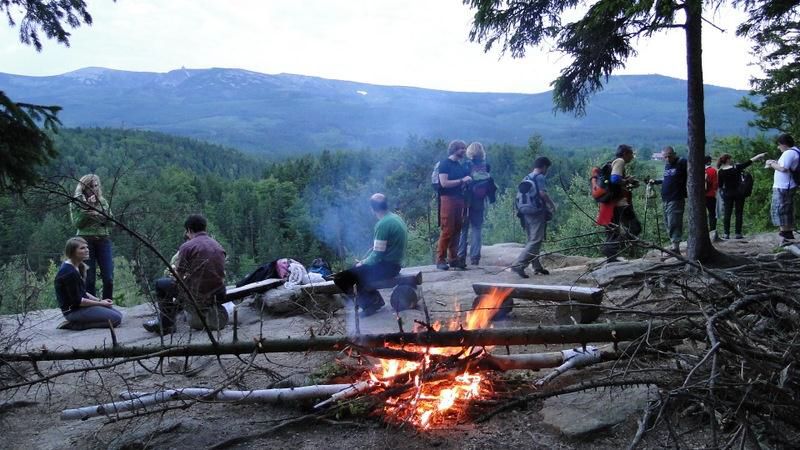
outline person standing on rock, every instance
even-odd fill
[[[718,175],[717,170],[712,163],[712,158],[710,155],[706,155],[704,160],[705,164],[705,201],[708,217],[709,230],[713,232],[713,237],[714,241],[720,241],[717,231],[717,205]]]
[[[482,236],[482,228],[486,212],[486,203],[495,203],[497,188],[490,174],[490,166],[487,162],[486,153],[482,144],[478,142],[473,142],[466,149],[466,165],[472,180],[466,192],[466,218],[461,230],[458,248],[458,255],[461,265],[466,265],[466,260],[468,249],[471,265],[479,265],[481,256]]]
[[[556,208],[554,203],[547,192],[546,179],[546,174],[552,163],[547,157],[538,157],[533,163],[533,171],[526,176],[520,185],[518,199],[525,198],[524,202],[516,201],[518,216],[526,232],[527,244],[510,269],[522,278],[529,278],[524,269],[529,265],[533,265],[535,274],[548,275],[549,271],[544,268],[541,262],[540,255],[541,246],[546,237],[547,222],[552,219]],[[523,205],[528,203],[532,206],[528,209]]]
[[[112,244],[110,237],[111,219],[112,215],[108,203],[103,195],[100,179],[96,174],[88,174],[81,177],[74,192],[74,199],[70,206],[70,218],[73,225],[77,230],[76,235],[84,239],[88,243],[90,255],[87,262],[86,281],[86,291],[93,296],[96,295],[96,271],[99,266],[102,280],[102,299],[113,299],[113,288],[114,270]]]
[[[685,158],[679,158],[672,146],[666,146],[662,152],[665,163],[662,180],[649,180],[654,184],[661,184],[661,193],[666,229],[670,239],[672,252],[680,254],[680,243],[682,239],[685,202],[687,195],[688,163]]]
[[[333,275],[333,281],[339,289],[347,295],[354,295],[353,287],[358,286],[358,295],[356,299],[356,307],[362,309],[361,316],[365,317],[374,314],[386,304],[377,292],[368,288],[370,283],[395,277],[399,274],[404,257],[408,236],[407,226],[402,218],[388,210],[388,202],[386,196],[381,193],[374,193],[370,199],[370,206],[378,221],[375,226],[374,233],[373,247],[365,260],[359,262],[352,268]]]
[[[458,246],[461,230],[463,225],[465,208],[465,187],[472,181],[468,168],[459,163],[465,158],[467,146],[465,142],[460,140],[453,140],[448,147],[448,157],[440,162],[438,168],[440,211],[440,235],[437,248],[437,270],[449,270],[450,267],[464,269],[466,268],[466,264],[458,259]]]
[[[743,239],[743,230],[742,226],[743,218],[743,209],[746,198],[745,192],[742,192],[742,185],[741,181],[743,172],[754,162],[764,158],[767,153],[761,153],[742,163],[735,164],[732,156],[726,153],[720,156],[717,163],[717,174],[720,197],[722,201],[723,227],[723,239],[730,239],[731,217],[735,213],[735,239]]]
[[[227,312],[221,306],[225,301],[224,267],[226,258],[226,252],[219,243],[207,234],[207,219],[199,214],[191,214],[184,223],[186,241],[180,246],[175,269],[196,301],[195,306],[187,305],[188,296],[179,289],[175,280],[158,280],[165,282],[159,288],[157,297],[159,318],[145,322],[143,326],[147,331],[165,334],[174,333],[176,317],[179,310],[186,309],[191,317],[190,325],[196,329],[202,329],[204,324],[211,329],[222,329],[228,322]],[[203,321],[198,317],[198,313],[204,317]]]
[[[765,166],[774,170],[773,191],[771,206],[771,218],[774,225],[778,226],[780,230],[779,234],[782,240],[781,244],[787,244],[794,240],[794,212],[793,199],[797,187],[792,172],[797,170],[800,163],[800,151],[795,145],[795,141],[791,135],[784,133],[777,138],[777,145],[782,154],[778,160],[767,160]]]
[[[618,256],[622,250],[622,241],[627,240],[629,236],[638,236],[642,228],[640,223],[633,210],[632,197],[629,187],[634,187],[638,185],[638,181],[627,175],[626,166],[636,157],[633,148],[626,144],[622,144],[617,147],[616,157],[611,163],[611,172],[609,182],[609,188],[613,194],[613,200],[605,203],[600,203],[596,223],[606,227],[606,239],[601,248],[602,253],[608,258],[608,262],[616,261]]]

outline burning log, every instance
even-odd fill
[[[479,295],[485,295],[496,289],[506,289],[510,291],[508,297],[533,300],[561,302],[566,304],[557,306],[555,317],[557,323],[565,325],[591,323],[599,317],[600,309],[596,306],[601,304],[603,297],[603,289],[599,288],[572,286],[515,284],[499,283],[473,283],[473,291]],[[510,312],[513,302],[506,307],[506,313]]]
[[[321,351],[340,351],[351,345],[379,348],[389,344],[399,347],[406,345],[461,348],[466,347],[553,344],[582,344],[594,342],[617,342],[636,339],[647,334],[657,335],[662,339],[687,337],[700,326],[688,320],[633,322],[613,322],[598,324],[576,325],[540,326],[533,328],[516,328],[439,331],[427,331],[419,333],[396,333],[354,336],[320,336],[308,338],[264,339],[247,342],[188,345],[158,345],[124,346],[56,351],[41,349],[24,353],[0,353],[0,362],[16,362],[126,358],[182,357],[210,355],[239,355],[257,353],[271,353]]]
[[[126,399],[122,401],[64,410],[61,415],[61,420],[83,420],[94,417],[116,414],[143,409],[156,404],[182,400],[197,400],[223,402],[248,403],[275,403],[308,400],[333,395],[343,391],[350,392],[356,388],[358,384],[335,384],[331,385],[317,385],[300,387],[244,391],[224,390],[219,391],[214,389],[204,388],[194,388],[172,389],[150,394],[135,396],[128,395]]]

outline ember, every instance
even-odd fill
[[[402,378],[413,382],[412,388],[406,389],[401,393],[390,397],[384,402],[383,413],[385,418],[392,423],[410,423],[417,427],[425,429],[456,420],[465,412],[466,405],[471,401],[491,392],[491,383],[480,375],[468,372],[469,363],[483,351],[470,348],[450,347],[436,347],[422,348],[405,346],[404,350],[414,351],[425,354],[425,361],[419,362],[391,359],[381,359],[380,363],[370,375],[371,381],[388,390],[399,385]],[[456,330],[460,328],[471,330],[486,328],[502,303],[510,293],[509,289],[497,289],[484,296],[479,304],[471,311],[467,312],[463,327],[458,316],[448,324],[448,330]],[[438,322],[432,326],[437,332],[441,327]]]

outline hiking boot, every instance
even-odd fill
[[[730,239],[730,235],[726,233],[726,234],[723,235],[723,239],[725,240],[729,240]]]
[[[734,239],[742,239],[745,237],[741,234],[739,234],[737,233],[734,237]]]
[[[442,262],[436,264],[436,268],[439,270],[447,271],[451,267],[446,263]]]
[[[516,266],[510,267],[512,271],[522,278],[526,279],[530,277],[525,273],[525,271],[524,267]]]
[[[381,298],[380,300],[375,302],[365,307],[361,309],[363,310],[359,313],[359,317],[364,318],[373,315],[381,309],[385,305],[385,301]]]
[[[467,266],[465,261],[463,260],[456,260],[451,262],[450,261],[449,266],[452,268],[457,269],[466,270]]]
[[[472,258],[471,261],[471,265],[477,266],[478,264],[479,266],[479,259],[477,258]]]
[[[543,268],[538,268],[534,270],[535,275],[536,274],[545,275],[549,275],[550,273],[547,269]]]
[[[794,240],[795,238],[793,234],[793,231],[781,231],[778,235],[787,240]]]
[[[147,321],[142,324],[143,328],[148,331],[159,334],[171,334],[175,332],[175,325],[165,324],[162,328],[162,325],[158,319],[153,319],[148,321]]]

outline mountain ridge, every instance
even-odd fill
[[[410,136],[433,139],[458,139],[525,145],[529,137],[539,133],[548,145],[559,147],[585,147],[612,146],[622,142],[651,147],[686,142],[685,81],[658,75],[627,75],[610,77],[605,89],[591,98],[584,117],[553,113],[551,90],[536,94],[446,91],[406,86],[389,86],[292,74],[269,74],[230,68],[193,69],[183,68],[165,72],[136,72],[88,66],[65,74],[35,77],[0,73],[0,85],[17,101],[64,106],[61,116],[65,126],[137,128],[191,137],[255,153],[281,155],[318,152],[324,149],[383,149],[402,146]],[[708,137],[749,133],[747,122],[753,115],[734,106],[748,92],[706,84],[706,112]]]

